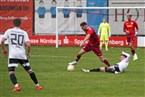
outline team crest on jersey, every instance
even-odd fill
[[[130,23],[133,24],[133,22]]]

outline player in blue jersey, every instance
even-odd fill
[[[51,4],[52,2],[52,7],[50,7],[50,11],[51,15],[52,18],[56,18],[56,6],[57,2],[55,0],[52,0]]]
[[[39,16],[39,18],[44,18],[45,16],[46,10],[44,6],[44,1],[42,0],[40,0],[39,3],[40,6],[39,6],[37,11]]]
[[[70,9],[67,9],[63,8],[62,11],[63,15],[64,13],[64,18],[68,18],[70,13]],[[64,5],[64,7],[69,7],[69,1],[67,0],[65,0]]]

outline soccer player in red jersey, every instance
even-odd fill
[[[133,20],[131,20],[132,16],[132,14],[130,13],[128,13],[127,16],[128,21],[126,21],[125,20],[123,29],[126,34],[128,45],[130,47],[132,55],[133,55],[133,60],[137,60],[138,59],[137,55],[135,51],[135,49],[133,45],[135,36],[137,35],[138,29],[138,24]]]
[[[86,25],[88,24],[86,22],[82,22],[80,25],[82,29],[83,29],[86,34],[86,36],[82,42],[81,42],[80,46],[83,46],[88,40],[88,43],[81,49],[77,55],[76,61],[70,62],[69,65],[73,65],[77,64],[77,63],[81,57],[81,56],[87,52],[92,51],[98,56],[101,61],[105,63],[109,68],[110,64],[106,58],[104,58],[104,57],[101,50],[99,44],[100,46],[100,42],[98,36],[95,32],[94,29]]]

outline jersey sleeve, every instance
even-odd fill
[[[122,51],[122,54],[127,56],[125,60],[127,61],[125,62],[129,62],[130,58],[130,54],[126,53],[127,52]]]
[[[92,28],[89,28],[87,32],[87,34],[93,34],[93,32],[94,32]]]
[[[8,35],[9,31],[8,29],[4,34],[2,38],[8,39],[10,37]]]
[[[134,20],[134,24],[136,25],[134,25],[138,31],[138,25]]]
[[[30,40],[27,33],[25,31],[24,38],[24,42],[29,42]]]
[[[130,58],[130,56],[131,55],[127,54],[126,62],[129,62]]]

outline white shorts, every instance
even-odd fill
[[[28,66],[30,66],[29,61],[26,59],[16,59],[10,58],[8,61],[8,67],[18,67],[19,62],[23,67]]]

